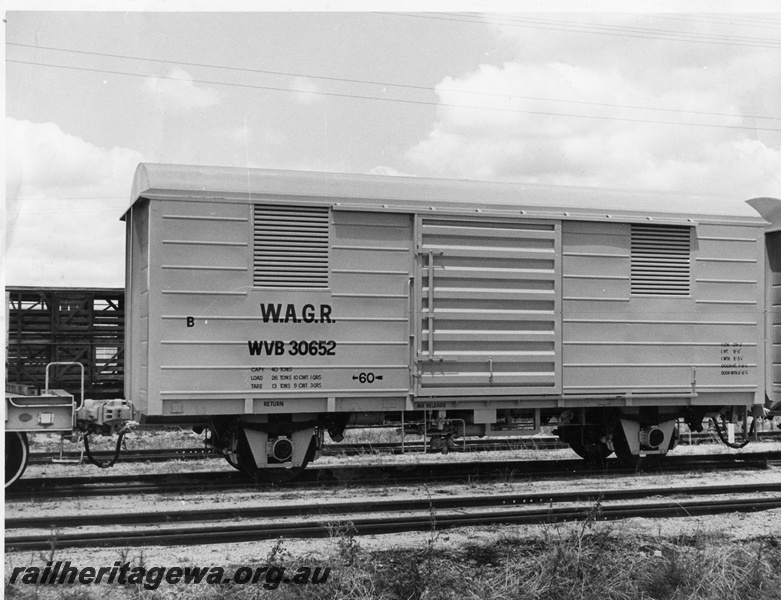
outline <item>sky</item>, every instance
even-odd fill
[[[635,189],[719,197],[728,202],[781,194],[781,13],[749,0],[709,4],[719,12],[703,13],[699,2],[653,3],[662,12],[610,13],[611,3],[546,3],[554,12],[507,12],[508,3],[448,3],[448,13],[423,3],[366,3],[374,12],[333,11],[334,2],[290,12],[284,4],[264,3],[265,12],[217,12],[230,4],[156,3],[171,12],[146,12],[147,3],[128,3],[123,11],[97,12],[91,3],[62,2],[58,11],[32,1],[6,6],[4,32],[6,179],[5,278],[8,286],[122,287],[124,283],[124,224],[119,220],[128,205],[133,173],[139,162],[270,168],[507,181]]]

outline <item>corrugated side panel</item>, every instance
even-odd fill
[[[331,337],[336,343],[335,353],[318,371],[330,389],[345,395],[370,394],[405,396],[410,392],[410,281],[413,259],[412,218],[406,214],[332,210],[333,236],[331,263],[331,301],[335,323],[331,325]]]
[[[126,328],[125,373],[125,397],[133,403],[136,409],[144,413],[148,413],[149,381],[149,353],[150,349],[149,338],[149,278],[150,274],[149,251],[150,205],[148,201],[140,201],[134,205],[127,221],[128,249],[130,256],[129,271],[126,276],[126,294],[129,304],[126,308],[129,322]]]
[[[253,285],[253,266],[256,262],[252,206],[222,202],[160,202],[160,218],[164,228],[158,268],[163,284],[158,300],[160,329],[158,391],[164,414],[224,414],[305,411],[325,411],[328,397],[379,395],[405,397],[410,391],[410,322],[409,283],[412,266],[412,229],[409,215],[333,211],[330,218],[329,287],[269,287]]]
[[[193,202],[155,201],[153,205],[153,234],[151,243],[150,330],[150,392],[149,415],[166,414],[165,400],[184,399],[188,405],[199,399],[206,399],[208,413],[237,412],[244,402],[222,403],[213,401],[212,396],[231,395],[248,386],[249,372],[245,374],[236,370],[245,360],[247,344],[241,332],[249,326],[241,317],[258,315],[247,303],[252,284],[251,261],[251,206],[221,202]],[[190,409],[183,407],[176,410],[187,413]]]
[[[558,341],[560,304],[558,281],[560,226],[558,222],[473,221],[449,219],[422,218],[420,224],[419,280],[421,314],[418,364],[421,396],[472,396],[480,394],[523,394],[556,393],[560,386]]]
[[[761,293],[757,227],[700,223],[691,236],[691,295],[675,297],[664,284],[656,295],[654,286],[647,287],[642,294],[633,293],[631,260],[632,226],[628,224],[565,222],[563,228],[563,388],[565,394],[679,393],[724,391],[729,394],[755,391],[758,374],[757,349],[762,319],[757,307]]]
[[[775,402],[781,402],[781,232],[776,232],[767,235],[768,254],[770,270],[768,284],[770,293],[769,312],[769,337],[770,349],[769,353],[771,374],[771,399]]]

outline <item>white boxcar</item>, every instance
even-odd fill
[[[685,419],[695,428],[707,413],[758,414],[766,396],[765,303],[779,300],[765,293],[765,219],[744,202],[714,206],[706,199],[623,191],[372,176],[141,164],[136,172],[127,220],[127,286],[126,395],[150,422],[202,424],[212,430],[212,441],[235,464],[252,472],[304,466],[315,454],[324,429],[337,439],[348,424],[395,422],[415,428],[445,448],[454,436],[506,434],[557,421],[559,435],[585,456],[665,454],[674,444],[676,420]]]
[[[781,407],[781,201],[770,198],[759,198],[748,202],[771,224],[766,230],[766,254],[765,259],[766,269],[766,327],[765,332],[767,373],[766,377],[767,405],[775,410]]]

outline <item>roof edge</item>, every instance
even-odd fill
[[[781,199],[769,197],[758,197],[745,202],[759,213],[764,219],[770,223],[769,232],[781,231]]]
[[[305,197],[341,197],[346,201],[357,200],[383,203],[384,199],[399,203],[420,202],[448,205],[484,204],[488,206],[536,207],[540,206],[591,211],[616,211],[646,214],[653,213],[762,220],[754,207],[747,204],[741,199],[721,196],[705,196],[661,191],[567,186],[513,182],[364,174],[171,164],[141,163],[136,170],[130,200],[131,207],[141,196],[169,198],[190,196],[194,198],[218,197],[231,200],[248,201],[276,194]]]

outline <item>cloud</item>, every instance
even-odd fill
[[[191,75],[187,72],[180,68],[174,68],[169,73],[166,79],[162,78],[149,77],[144,79],[144,87],[158,104],[172,108],[189,109],[201,109],[217,105],[220,100],[220,94],[214,89],[196,86]]]
[[[131,148],[103,148],[64,132],[55,123],[38,123],[6,118],[7,147],[15,150],[7,155],[7,170],[6,273],[8,285],[118,287],[124,286],[124,225],[119,219],[127,206],[134,170],[143,157]]]
[[[321,100],[322,96],[318,94],[320,88],[310,79],[300,77],[296,77],[292,82],[291,86],[294,91],[293,96],[297,103],[307,106],[311,105]]]
[[[748,120],[740,114],[767,114],[767,109],[756,104],[757,80],[745,77],[745,72],[764,72],[768,65],[765,55],[741,55],[734,60],[712,65],[707,69],[691,64],[669,63],[664,74],[655,68],[639,74],[628,56],[625,64],[617,64],[613,58],[601,64],[574,62],[509,62],[499,66],[486,64],[459,78],[444,78],[436,88],[439,103],[436,120],[427,136],[408,150],[406,159],[438,176],[496,179],[541,183],[638,188],[691,193],[731,194],[740,198],[762,195],[778,195],[781,188],[781,139],[734,127],[773,126],[773,121]],[[717,113],[724,116],[697,114],[690,111]],[[661,107],[667,111],[648,110],[640,107]],[[699,124],[716,124],[722,127],[706,127]],[[744,82],[734,88],[729,82]]]

